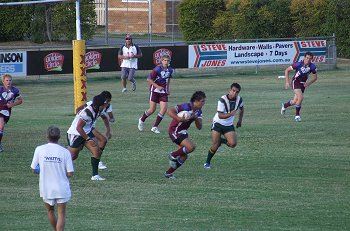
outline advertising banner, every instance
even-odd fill
[[[174,68],[187,68],[188,62],[188,46],[159,46],[157,47],[139,47],[142,51],[143,55],[143,57],[138,60],[138,66],[139,70],[152,70],[155,66],[160,64],[161,62],[161,56],[165,54],[170,55],[171,59],[170,65]]]
[[[27,64],[28,68],[27,73],[29,75],[47,75],[64,74],[73,73],[73,57],[72,50],[48,50],[44,51],[28,51],[28,55]]]
[[[1,76],[5,74],[9,74],[15,77],[18,76],[26,76],[27,74],[27,65],[26,67],[27,61],[27,52],[25,51],[9,51],[7,52],[0,52],[0,76]]]
[[[208,44],[190,45],[188,53],[189,58],[188,61],[188,68],[218,67],[237,66],[273,65],[278,64],[290,64],[302,60],[306,52],[309,51],[314,54],[313,62],[326,62],[326,40],[309,40],[307,41],[292,41],[270,42],[246,43],[220,44]]]

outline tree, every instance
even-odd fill
[[[178,10],[179,10],[179,25],[184,37],[186,41],[211,40],[215,38],[213,31],[213,21],[217,16],[225,11],[225,4],[224,0],[185,0],[180,3]]]
[[[38,4],[36,5],[32,5],[33,9],[32,14],[30,25],[30,40],[36,43],[43,43],[47,41],[46,32],[46,26],[45,13],[46,9],[45,5]]]
[[[57,4],[52,11],[52,17],[53,37],[56,39],[60,39],[65,38],[63,39],[74,40],[76,33],[76,19],[75,2],[67,2],[65,3]],[[94,35],[96,28],[96,18],[97,18],[95,10],[94,0],[85,0],[81,1],[80,8],[80,13],[82,33],[82,38],[86,40],[90,39]]]
[[[336,0],[315,0],[311,1],[299,0],[291,0],[291,17],[296,36],[304,37],[317,36],[329,36],[335,33],[337,38],[337,52],[340,57],[350,58],[350,27],[349,29],[350,21],[350,1]]]
[[[0,41],[5,41],[22,40],[28,35],[30,26],[30,20],[27,20],[30,18],[31,12],[28,6],[21,5],[17,6],[0,6],[0,21],[1,19],[0,28]],[[2,3],[6,1],[1,0]]]
[[[75,36],[76,32],[75,11],[75,1],[68,1],[66,2],[25,5],[11,6],[1,6],[0,15],[0,19],[2,23],[0,23],[0,41],[9,41],[29,39],[37,43],[41,43],[53,40],[72,40]],[[80,6],[82,34],[82,38],[88,40],[94,35],[96,28],[96,16],[94,0],[85,0],[81,2]],[[7,2],[4,0],[0,0],[0,2]]]
[[[336,24],[335,22],[336,27],[335,32],[337,39],[337,50],[338,56],[345,58],[350,58],[350,26],[349,28],[350,22],[350,1],[336,0],[336,9],[335,13],[336,17]]]
[[[292,35],[293,31],[289,23],[290,10],[289,9],[289,0],[233,0],[228,3],[227,9],[231,16],[226,21],[226,23],[220,23],[231,26],[226,31],[232,34],[234,38],[246,39],[261,38],[269,38],[288,37]]]

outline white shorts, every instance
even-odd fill
[[[61,198],[51,199],[47,199],[43,198],[43,201],[51,206],[53,206],[57,204],[61,204],[66,203],[70,200],[70,197],[66,198]]]

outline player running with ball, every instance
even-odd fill
[[[175,179],[173,172],[180,167],[181,167],[186,160],[189,153],[193,152],[197,146],[188,138],[188,134],[187,130],[194,121],[197,129],[202,129],[202,108],[205,104],[206,96],[204,92],[200,91],[196,91],[191,98],[190,103],[186,103],[180,104],[168,110],[168,114],[172,119],[168,130],[169,136],[173,143],[177,144],[178,149],[169,154],[170,167],[164,174],[166,178]],[[184,116],[179,118],[178,113],[182,111],[188,111],[192,114],[187,120]]]

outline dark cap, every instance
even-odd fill
[[[132,37],[130,33],[127,33],[125,36],[125,40],[127,38],[132,39]]]
[[[106,101],[106,97],[103,95],[96,95],[95,97],[94,95],[93,101],[93,105],[97,107],[99,107],[103,105],[104,105],[105,101]]]
[[[106,99],[112,99],[112,95],[111,94],[109,91],[103,91],[102,90],[101,95],[105,96]]]

